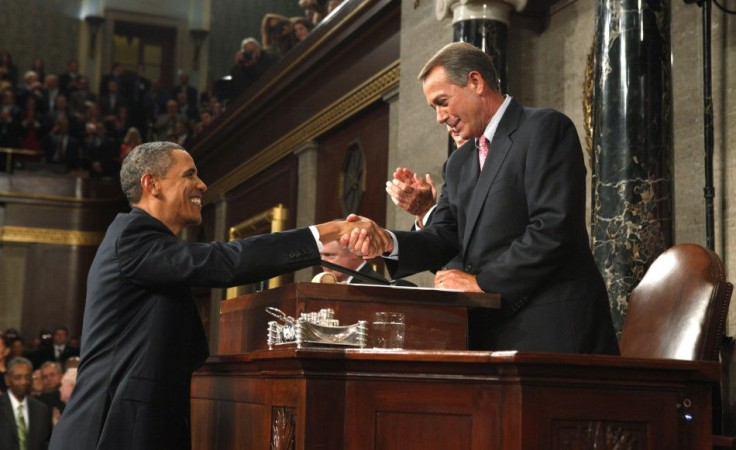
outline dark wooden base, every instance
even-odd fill
[[[719,363],[664,360],[644,360],[605,356],[474,352],[466,351],[410,351],[384,352],[367,350],[318,349],[257,351],[245,355],[212,357],[194,377],[192,385],[193,443],[194,450],[231,448],[246,449],[286,448],[307,449],[501,449],[711,449],[711,390],[720,373]]]

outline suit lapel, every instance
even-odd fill
[[[513,142],[510,136],[517,128],[522,109],[519,104],[512,100],[507,109],[494,135],[493,140],[490,144],[490,150],[475,187],[470,203],[467,216],[467,220],[463,237],[463,248],[467,249],[488,193],[501,169]],[[477,159],[474,166],[479,167]]]
[[[17,442],[18,437],[17,430],[17,425],[15,420],[15,416],[13,411],[11,402],[8,395],[13,395],[8,391],[1,395],[0,396],[0,414],[4,415],[7,423],[11,424],[10,428],[12,431],[12,435],[14,439],[14,442]]]

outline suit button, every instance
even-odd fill
[[[293,251],[289,251],[288,255],[291,259],[292,258],[296,257],[296,253]]]
[[[472,273],[472,265],[467,265],[465,268],[465,272]]]

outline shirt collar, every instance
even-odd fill
[[[506,95],[504,101],[493,116],[487,126],[483,134],[487,138],[489,143],[493,141],[493,138],[500,122],[508,107],[513,97]]]

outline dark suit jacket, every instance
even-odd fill
[[[55,357],[55,353],[53,345],[47,345],[40,348],[35,356],[35,360],[40,363],[48,361],[55,361],[63,364],[69,357],[75,356],[79,356],[79,352],[77,349],[70,347],[67,344],[64,349],[58,358]]]
[[[28,421],[28,429],[27,450],[47,450],[49,438],[52,429],[51,418],[51,412],[44,404],[31,397],[27,397],[29,414]],[[7,450],[19,450],[17,427],[13,410],[9,397],[10,393],[0,394],[0,449]]]
[[[82,334],[81,357],[75,389],[60,421],[55,428],[50,448],[54,450],[121,449],[189,449],[189,389],[192,372],[203,363],[208,354],[204,331],[190,290],[191,286],[224,287],[256,282],[286,272],[320,264],[319,253],[311,232],[305,228],[224,243],[190,243],[177,238],[161,222],[139,209],[135,208],[129,213],[118,215],[110,226],[97,252],[89,273]]]
[[[417,232],[396,231],[399,247],[399,262],[386,261],[394,277],[445,267],[460,269],[475,275],[483,291],[501,293],[503,308],[499,311],[471,311],[470,318],[470,348],[502,350],[545,351],[576,353],[618,353],[618,348],[612,324],[605,285],[592,257],[585,222],[585,167],[577,133],[570,119],[555,110],[525,108],[512,100],[496,131],[484,168],[480,174],[474,139],[468,142],[452,154],[445,164],[442,193],[429,226]]]

